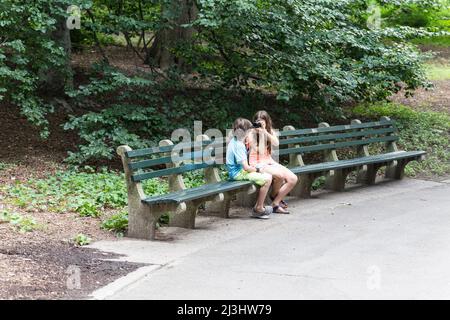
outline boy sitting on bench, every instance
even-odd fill
[[[252,217],[262,219],[268,219],[273,210],[271,206],[264,206],[264,202],[272,181],[272,177],[270,174],[258,172],[257,168],[253,167],[248,164],[248,153],[245,144],[245,140],[247,137],[247,131],[253,127],[251,122],[249,120],[242,118],[235,119],[233,126],[233,136],[227,147],[226,162],[230,180],[247,180],[253,182],[260,187],[257,201],[252,210]]]

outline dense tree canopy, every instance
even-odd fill
[[[170,129],[188,124],[194,119],[201,119],[208,125],[222,127],[230,123],[235,95],[255,101],[262,96],[275,96],[279,107],[300,107],[337,113],[344,104],[366,101],[380,101],[403,88],[410,92],[419,87],[428,85],[421,63],[422,57],[417,48],[405,40],[415,37],[432,35],[425,29],[400,26],[392,18],[378,29],[367,25],[372,1],[356,0],[138,0],[20,1],[2,0],[0,4],[0,100],[19,106],[26,118],[42,128],[46,136],[46,115],[52,108],[50,97],[58,95],[74,106],[91,105],[93,110],[71,120],[65,128],[77,130],[86,144],[80,147],[81,152],[71,155],[72,160],[80,162],[97,157],[111,157],[115,146],[120,143],[141,146],[166,135]],[[82,10],[82,29],[71,31],[72,47],[80,51],[85,47],[96,47],[103,57],[89,72],[89,82],[72,84],[65,18],[69,15],[65,9],[74,3]],[[121,38],[128,49],[127,54],[141,59],[149,68],[131,73],[112,66],[105,48],[111,43],[117,43]],[[400,8],[432,8],[441,5],[441,1],[379,0],[385,13],[394,12]]]

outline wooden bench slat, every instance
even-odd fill
[[[280,131],[279,135],[280,137],[310,134],[327,132],[340,131],[346,131],[350,130],[368,128],[372,128],[390,125],[391,127],[395,123],[391,120],[388,121],[380,121],[363,123],[359,124],[343,125],[326,127],[318,128],[310,128],[306,129],[290,130]]]
[[[136,182],[148,179],[176,174],[180,174],[186,172],[202,169],[217,165],[214,163],[201,163],[197,164],[187,164],[177,167],[170,168],[158,170],[137,174],[131,176],[132,181]]]
[[[163,157],[154,159],[145,160],[129,163],[129,168],[133,170],[147,168],[168,163],[172,163],[172,156]],[[204,149],[199,151],[191,152],[184,154],[181,156],[177,157],[177,161],[193,160],[192,161],[204,159],[203,158],[207,149]],[[224,154],[226,153],[226,149],[222,147],[220,148],[213,148],[212,157],[216,151],[220,151]],[[208,144],[207,148],[210,146]],[[210,155],[208,153],[205,155]]]
[[[299,154],[316,151],[319,151],[332,149],[336,149],[354,146],[361,145],[365,145],[373,143],[382,142],[387,142],[399,140],[397,136],[387,136],[380,138],[374,138],[362,140],[355,140],[351,141],[334,143],[306,146],[295,148],[290,148],[278,150],[274,150],[274,155],[279,154],[277,155]]]
[[[149,197],[143,200],[142,201],[148,204],[169,203],[180,203],[186,201],[204,198],[218,193],[230,191],[242,188],[248,186],[253,183],[249,181],[224,181],[217,183],[203,185],[198,187],[162,195],[157,196]]]
[[[203,146],[211,144],[223,145],[225,138],[220,139],[212,140],[206,140],[201,142],[201,144],[198,141],[182,143],[171,145],[154,147],[128,151],[124,154],[129,158],[133,158],[149,156],[155,154],[167,152],[171,152],[175,146],[176,147],[182,148],[184,147],[193,149],[197,146],[202,145]]]
[[[396,132],[394,127],[388,127],[390,128],[377,129],[373,130],[357,131],[347,133],[335,134],[319,135],[302,137],[298,138],[280,139],[280,145],[295,144],[306,142],[326,141],[329,140],[337,140],[347,138],[359,137],[373,135],[377,135]]]
[[[398,151],[400,152],[395,152],[370,156],[332,162],[328,162],[313,164],[291,168],[289,169],[293,172],[297,174],[304,173],[311,173],[324,171],[335,170],[358,166],[380,163],[409,158],[417,158],[427,153],[424,151]]]

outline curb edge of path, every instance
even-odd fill
[[[112,296],[118,292],[130,286],[134,283],[140,280],[145,277],[149,274],[165,266],[162,265],[149,265],[147,266],[141,267],[125,276],[121,277],[110,283],[96,290],[89,294],[88,299],[93,300],[105,300]]]

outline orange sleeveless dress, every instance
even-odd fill
[[[247,143],[247,148],[249,151],[249,157],[248,162],[249,160],[249,165],[254,166],[258,164],[269,164],[273,162],[273,160],[270,153],[269,153],[267,149],[263,152],[259,152],[258,148],[256,148],[250,149],[248,144]]]

